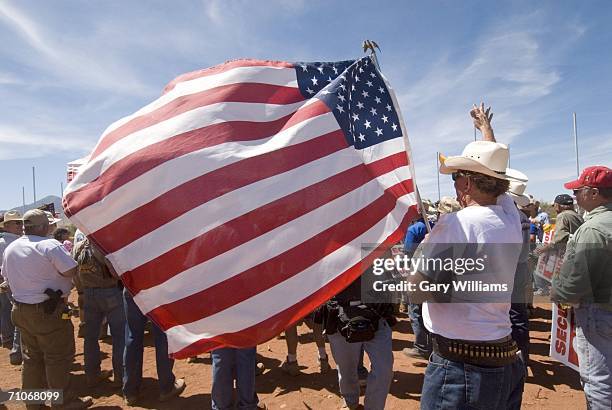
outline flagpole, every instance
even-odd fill
[[[23,203],[22,210],[22,214],[26,213],[25,212],[26,203],[25,200],[25,188],[26,187],[22,186],[22,205]]]
[[[440,188],[440,178],[439,165],[440,167],[439,160],[439,152],[436,152],[436,164],[437,182],[438,200],[439,203],[441,199]]]
[[[411,171],[413,181],[415,189],[415,194],[419,210],[424,221],[428,232],[431,232],[431,228],[427,216],[419,191],[416,181],[413,162],[411,159],[410,145],[405,130],[403,118],[401,114],[399,104],[396,99],[394,93],[390,89],[390,94],[395,105],[396,105],[398,117],[400,121],[400,125],[404,138],[406,149],[406,153]],[[375,41],[369,40],[365,40],[362,45],[364,53],[368,50],[370,50],[370,57],[378,70],[380,71],[380,66],[375,49],[381,50]]]

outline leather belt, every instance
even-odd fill
[[[28,303],[20,302],[15,300],[14,303],[19,306],[29,307],[36,308],[44,308],[45,301],[37,303],[32,304]]]
[[[32,304],[28,303],[20,302],[15,300],[14,303],[19,306],[29,307],[38,309],[39,308],[44,308],[46,301],[41,302]],[[58,306],[60,305],[64,305],[66,304],[64,300],[63,299],[58,302]]]
[[[451,361],[460,362],[483,367],[502,367],[512,363],[517,360],[518,347],[515,341],[511,339],[499,342],[484,342],[468,341],[456,339],[449,339],[436,334],[432,334],[432,339],[433,351],[443,358]]]

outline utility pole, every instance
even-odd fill
[[[573,116],[573,123],[574,143],[575,149],[576,169],[576,174],[578,178],[580,176],[579,159],[578,143],[577,138],[578,138],[577,133],[577,121],[576,114],[574,111]]]
[[[35,168],[33,165],[32,170],[32,174],[33,190],[34,204],[35,204],[37,200],[36,195],[36,181],[35,172]]]

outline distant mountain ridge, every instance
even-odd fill
[[[23,214],[28,210],[37,208],[45,204],[53,203],[55,207],[55,212],[59,214],[60,217],[64,217],[63,209],[61,203],[61,198],[57,196],[53,195],[49,195],[34,202],[35,203],[26,204],[24,209],[23,205],[19,205],[5,210],[0,211],[0,213],[4,213],[8,210],[13,210],[13,209],[17,210]]]

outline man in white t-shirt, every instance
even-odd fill
[[[44,211],[36,209],[25,213],[23,220],[25,235],[12,242],[5,250],[2,263],[3,275],[7,278],[15,303],[12,313],[12,320],[19,329],[21,334],[23,354],[22,389],[58,389],[64,391],[64,408],[85,408],[91,405],[91,396],[80,400],[69,390],[70,368],[75,354],[74,331],[69,316],[65,314],[65,303],[72,286],[71,278],[77,272],[77,265],[58,240],[46,238],[49,227],[49,221]]]
[[[475,408],[502,409],[520,408],[524,370],[518,358],[516,342],[512,341],[509,314],[514,277],[522,245],[521,225],[518,212],[512,199],[506,194],[510,179],[506,174],[509,153],[506,145],[496,143],[490,123],[492,115],[482,105],[471,110],[475,126],[482,131],[485,140],[469,143],[460,156],[446,158],[439,169],[442,174],[452,174],[457,197],[464,209],[457,212],[443,215],[423,243],[420,256],[426,262],[411,280],[420,290],[415,296],[424,299],[423,316],[425,327],[432,333],[433,351],[427,368],[422,392],[421,409],[458,408]],[[435,264],[436,260],[445,262],[443,268]],[[469,259],[473,261],[470,265],[458,263]],[[467,288],[457,287],[460,283],[468,284]],[[430,291],[434,285],[438,286],[436,292]],[[450,257],[452,264],[446,265]]]

